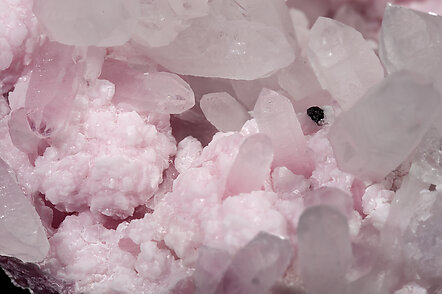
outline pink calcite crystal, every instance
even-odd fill
[[[442,100],[441,59],[442,7],[438,0],[413,1],[357,0],[0,0],[0,265],[16,285],[36,293],[253,294],[303,293],[308,294],[442,294]]]

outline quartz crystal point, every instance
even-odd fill
[[[441,75],[442,61],[440,54],[442,47],[442,17],[432,14],[421,12],[406,8],[388,4],[385,10],[382,25],[379,49],[379,55],[388,73],[392,73],[401,70],[408,70],[419,73],[427,77],[436,79],[442,81],[439,77]],[[439,82],[439,89],[441,89],[442,82]]]
[[[155,72],[143,73],[131,68],[125,62],[110,59],[105,61],[102,70],[101,79],[105,79],[115,84],[115,95],[113,99],[114,103],[121,103],[131,107],[137,111],[146,111],[170,114],[179,114],[193,107],[195,103],[194,93],[188,84],[177,75],[172,73],[164,72]]]
[[[236,253],[225,273],[222,281],[220,285],[218,294],[247,294],[252,293],[261,294],[265,294],[284,273],[290,264],[293,256],[293,249],[289,241],[267,233],[261,232],[245,246]]]
[[[252,80],[266,76],[292,63],[295,56],[294,48],[283,28],[288,29],[292,27],[284,24],[284,19],[290,19],[284,16],[285,10],[277,9],[272,9],[270,13],[263,13],[255,8],[259,5],[274,1],[245,1],[247,5],[242,6],[239,1],[215,1],[212,5],[209,16],[194,19],[189,27],[180,33],[172,43],[163,47],[149,49],[149,55],[157,62],[170,70],[181,74],[198,76],[215,77],[245,80]],[[269,5],[274,8],[278,5]]]
[[[229,173],[226,184],[226,195],[237,195],[241,193],[248,193],[261,189],[265,181],[269,175],[273,158],[273,152],[272,143],[269,137],[263,134],[256,134],[247,138],[240,147],[237,155]]]
[[[139,0],[140,12],[138,16],[138,20],[134,30],[133,39],[143,45],[151,47],[158,47],[165,46],[171,43],[181,31],[190,26],[190,20],[198,17],[202,17],[208,14],[208,0]]]
[[[343,294],[347,293],[347,289],[346,274],[350,266],[352,259],[352,251],[349,233],[349,228],[345,217],[335,209],[325,206],[320,205],[311,207],[305,210],[300,218],[297,231],[299,240],[299,248],[298,255],[300,272],[306,289],[306,294]]]
[[[193,279],[196,286],[196,290],[195,294],[220,294],[217,289],[231,261],[231,255],[227,252],[219,249],[203,247],[199,249],[199,254],[195,272],[193,276]]]
[[[370,91],[354,105],[354,107],[340,115],[330,129],[329,137],[339,167],[343,170],[360,176],[378,180],[384,177],[402,163],[417,146],[439,113],[441,105],[441,96],[434,88],[432,84],[413,74],[405,72],[399,72],[392,75]]]
[[[384,76],[383,68],[377,56],[360,33],[351,27],[329,18],[320,17],[312,27],[308,44],[307,53],[309,59],[322,87],[330,92],[334,99],[336,99],[342,109],[347,110],[374,85],[382,80]]]
[[[40,139],[54,135],[63,128],[72,110],[73,101],[78,90],[81,78],[84,71],[84,64],[80,62],[74,62],[74,52],[73,47],[62,45],[55,42],[45,42],[38,50],[34,58],[33,69],[30,78],[23,107],[13,112],[9,123],[11,139],[21,151],[29,152],[33,147],[35,142]],[[25,146],[27,141],[31,145]],[[29,130],[33,131],[33,135]]]
[[[219,130],[223,132],[234,131],[239,131],[245,123],[250,117],[246,109],[234,98],[229,94],[225,92],[221,92],[219,93],[212,93],[204,95],[203,96],[200,101],[200,106],[207,120]]]
[[[14,178],[8,166],[4,161],[0,159],[0,230],[0,255],[12,256],[20,259],[25,262],[38,262],[43,260],[47,255],[49,248],[49,244],[42,224],[40,218],[31,202],[26,197]]]
[[[313,169],[313,163],[311,155],[308,150],[306,144],[306,140],[290,100],[276,92],[267,89],[263,89],[257,101],[253,111],[253,115],[257,122],[260,132],[266,134],[271,138],[274,150],[273,167],[284,166],[288,168],[296,174],[300,174],[309,177]]]
[[[48,33],[52,40],[68,45],[87,46],[115,46],[122,45],[130,39],[132,31],[137,19],[138,8],[138,0],[96,0],[92,1],[84,0],[35,0],[33,10],[38,18],[40,23]]]

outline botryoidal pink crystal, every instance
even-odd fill
[[[4,161],[0,159],[0,250],[0,254],[17,258],[26,262],[40,262],[46,257],[49,249],[49,245],[45,231],[39,216],[36,211],[31,201],[26,197],[14,178],[14,176],[9,167]]]

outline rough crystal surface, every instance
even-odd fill
[[[367,92],[367,90],[383,79],[384,75],[382,66],[378,58],[367,42],[359,32],[352,28],[337,21],[328,18],[320,17],[315,23],[311,30],[308,46],[308,57],[322,87],[330,92],[344,110],[347,110],[356,103],[357,100]],[[345,83],[338,82],[345,79]]]
[[[36,211],[29,198],[26,197],[14,178],[13,174],[8,166],[4,161],[0,159],[0,177],[1,181],[0,186],[1,207],[0,214],[0,254],[18,258],[26,262],[38,262],[43,260],[47,255],[49,248],[49,244],[47,238],[46,233],[39,216]]]
[[[330,139],[339,167],[343,170],[374,179],[381,179],[396,168],[404,161],[417,146],[439,113],[441,102],[440,94],[434,88],[432,84],[413,74],[405,72],[400,72],[389,77],[369,92],[352,108],[339,116],[330,131]]]

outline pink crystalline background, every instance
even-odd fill
[[[265,150],[267,141],[258,135],[257,117],[247,121],[241,129],[233,132],[218,132],[204,117],[198,104],[203,94],[223,91],[238,95],[239,81],[227,82],[221,79],[210,79],[168,73],[149,58],[139,53],[137,45],[131,42],[123,46],[104,49],[93,47],[76,53],[79,57],[75,63],[71,59],[72,51],[56,58],[67,62],[61,65],[43,61],[46,52],[67,52],[63,45],[53,44],[40,35],[41,29],[31,9],[32,0],[0,0],[0,26],[8,29],[0,29],[0,91],[4,99],[0,99],[0,156],[13,170],[26,195],[30,195],[46,229],[50,245],[49,255],[37,266],[21,264],[18,260],[2,258],[0,262],[22,287],[30,287],[37,293],[195,293],[193,278],[200,248],[220,249],[231,258],[261,231],[286,238],[295,249],[299,217],[308,206],[336,201],[322,198],[306,200],[311,191],[335,187],[346,193],[347,199],[337,199],[349,224],[350,235],[355,241],[355,252],[364,246],[357,238],[361,226],[381,227],[385,223],[395,184],[403,176],[400,171],[366,190],[360,179],[339,169],[327,136],[334,115],[326,116],[324,125],[319,127],[305,114],[305,110],[313,104],[341,111],[329,94],[321,90],[318,82],[305,92],[313,95],[311,105],[302,100],[292,102],[300,125],[294,126],[296,147],[302,155],[292,166],[288,159],[285,167],[271,162],[264,156],[255,160],[261,163],[256,169],[242,166],[249,160],[246,142],[254,139]],[[359,30],[376,47],[385,0],[287,0],[288,5],[304,11],[311,25],[319,15],[332,17]],[[133,70],[138,66],[151,74],[150,93],[144,95],[180,96],[188,100],[172,107],[127,101],[141,92],[127,76],[143,79]],[[282,294],[285,289],[302,289],[294,261],[271,291]],[[425,11],[442,12],[440,1],[396,1],[402,5]],[[36,73],[40,70],[56,80],[61,68],[66,69],[62,90],[55,87],[51,79],[39,80]],[[62,106],[46,97],[53,93],[71,93],[73,88],[77,89],[72,97],[66,94]],[[131,63],[133,68],[112,69],[112,58]],[[282,162],[290,152],[281,144],[275,147],[274,161],[281,154]],[[261,90],[249,89],[248,95],[256,94],[249,110],[259,111],[255,103]],[[268,90],[261,92],[260,99],[271,99],[279,93]],[[270,79],[261,79],[258,86],[272,89],[274,82]],[[24,109],[31,112],[31,127],[24,127]],[[38,92],[41,87],[49,94],[29,98],[29,91]],[[365,268],[363,257],[356,262],[355,268]],[[296,36],[303,47],[302,33]],[[198,106],[190,109],[194,97]],[[68,114],[63,112],[65,105],[70,105]],[[287,140],[276,135],[271,140]]]

